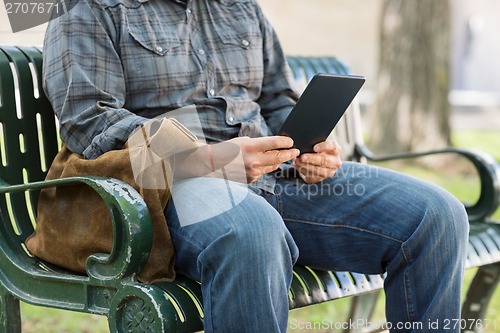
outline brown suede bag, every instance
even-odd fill
[[[125,148],[108,152],[93,160],[88,160],[77,154],[71,153],[64,144],[56,156],[48,172],[46,179],[54,179],[89,175],[116,178],[129,184],[137,190],[143,198],[149,210],[152,222],[153,237],[150,255],[145,265],[139,273],[138,279],[145,282],[166,281],[174,280],[174,250],[164,213],[171,194],[168,188],[168,177],[171,177],[169,164],[165,162],[164,156],[196,149],[196,137],[173,119],[162,119],[159,126],[157,119],[153,134],[150,123],[147,123],[128,140]],[[107,209],[99,195],[87,185],[78,185],[54,187],[41,190],[38,204],[36,232],[26,240],[27,249],[34,255],[53,264],[82,274],[86,273],[85,264],[88,256],[97,253],[111,253],[113,242],[112,223]],[[150,147],[161,147],[161,155]]]

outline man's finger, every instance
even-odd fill
[[[263,152],[265,151],[281,149],[287,149],[293,147],[293,141],[291,138],[283,136],[270,136],[266,137],[254,138],[256,145],[254,147]]]
[[[300,157],[296,162],[302,166],[306,166],[308,165],[322,167],[324,168],[337,169],[340,167],[341,163],[340,159],[333,155],[326,154],[320,153],[322,154],[305,154]]]
[[[340,154],[341,150],[340,145],[338,145],[335,141],[331,140],[326,140],[315,145],[313,149],[317,153],[326,152],[330,154],[334,154],[335,155]]]
[[[262,164],[265,165],[278,165],[285,162],[293,159],[297,157],[300,153],[298,149],[293,148],[291,149],[275,150],[271,150],[267,151],[262,154]]]

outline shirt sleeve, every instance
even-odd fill
[[[48,25],[44,42],[43,81],[44,90],[60,123],[60,137],[72,152],[78,153],[89,159],[93,159],[110,150],[121,148],[133,130],[140,124],[147,120],[124,108],[126,93],[124,73],[119,55],[114,46],[113,39],[116,35],[112,21],[103,8],[97,5],[97,1],[92,1],[92,6],[85,0],[79,2],[68,12],[50,21]]]
[[[258,6],[258,12],[261,19],[261,28],[263,39],[264,67],[264,77],[261,95],[257,102],[258,102],[261,108],[261,112],[272,134],[276,134],[281,125],[298,99],[299,95],[296,89],[294,89],[294,80],[283,50],[274,29],[262,12],[261,8]]]

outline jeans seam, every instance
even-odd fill
[[[407,315],[410,322],[414,322],[414,316],[413,303],[414,305],[413,296],[411,290],[412,290],[410,276],[408,273],[408,269],[411,262],[411,256],[408,250],[408,254],[404,242],[401,247],[401,251],[406,264],[404,275],[404,285],[405,299],[407,307]]]
[[[190,238],[183,233],[180,233],[175,230],[171,229],[170,228],[170,233],[174,233],[179,237],[190,244],[198,250],[199,250],[200,254],[204,249],[204,248],[200,246],[196,243],[191,240],[191,238]]]
[[[283,208],[283,204],[282,199],[280,195],[277,195],[276,197],[277,205],[276,209],[281,217],[283,218],[283,212],[284,212]]]
[[[309,224],[314,225],[327,227],[342,228],[346,228],[359,231],[364,232],[370,233],[402,244],[405,242],[403,241],[398,239],[375,231],[358,227],[338,224],[332,224],[316,222],[304,220],[288,218],[284,219],[285,222],[292,222]]]
[[[204,293],[203,298],[205,305],[204,313],[203,324],[205,331],[214,332],[215,332],[213,316],[212,311],[213,307],[212,286],[213,277],[210,279],[206,279],[210,282],[208,282],[208,286],[205,286],[205,288],[211,290],[205,295]],[[205,304],[209,304],[209,308],[207,309]],[[210,315],[207,315],[207,312],[210,312]],[[206,319],[211,318],[208,320]],[[204,265],[203,262],[202,265]]]
[[[401,245],[401,250],[406,266],[404,274],[404,287],[405,297],[407,308],[407,315],[409,321],[413,322],[415,317],[415,312],[413,304],[415,304],[414,297],[411,291],[412,289],[410,285],[411,283],[410,274],[408,274],[408,270],[413,261],[412,258],[410,246],[409,242],[410,243],[412,239],[422,226],[424,222],[424,217],[421,221],[417,227],[409,237]],[[431,216],[435,221],[436,216]]]

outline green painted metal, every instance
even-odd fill
[[[149,255],[152,233],[150,216],[143,199],[131,186],[117,180],[94,177],[77,177],[51,181],[44,181],[45,174],[58,149],[57,134],[55,117],[41,89],[41,51],[35,48],[4,47],[0,49],[0,127],[1,131],[0,146],[0,281],[1,309],[0,320],[2,332],[20,332],[19,300],[38,305],[104,315],[108,316],[111,328],[132,325],[131,332],[144,332],[143,328],[150,324],[156,330],[159,326],[169,331],[175,331],[177,313],[163,290],[155,286],[146,286],[137,282],[136,275]],[[87,259],[87,275],[83,276],[68,272],[41,261],[29,254],[24,246],[24,240],[34,231],[37,199],[40,188],[55,186],[68,186],[74,184],[84,184],[92,188],[101,196],[109,211],[114,229],[113,251],[109,254],[95,254]],[[135,322],[130,322],[130,311],[139,303],[155,311],[162,310],[151,319],[146,317],[145,321],[134,327]],[[108,310],[114,305],[113,311]]]
[[[46,172],[59,147],[57,136],[57,123],[50,106],[41,89],[41,50],[30,47],[2,47],[0,51],[0,297],[0,332],[20,332],[19,300],[32,304],[108,316],[110,332],[190,332],[203,330],[203,314],[202,297],[199,283],[180,275],[175,281],[149,285],[137,282],[136,276],[149,254],[152,234],[150,217],[144,201],[132,187],[115,179],[92,177],[77,177],[59,180],[44,181]],[[113,251],[109,254],[95,254],[87,259],[87,275],[77,275],[44,262],[30,255],[24,247],[24,242],[36,226],[36,205],[40,189],[55,186],[70,186],[75,184],[86,184],[98,193],[108,208],[114,228]],[[491,214],[500,202],[500,169],[494,160],[481,153],[456,149],[421,153],[421,154],[456,153],[470,159],[480,174],[482,190],[478,202],[468,207],[471,224],[470,250],[467,263],[468,267],[481,267],[469,292],[466,304],[471,311],[463,311],[467,319],[483,315],[499,279],[498,266],[500,259],[500,225],[491,222]],[[367,320],[373,311],[377,293],[383,288],[384,275],[366,275],[348,272],[329,272],[314,270],[308,267],[298,266],[294,268],[294,277],[290,294],[290,309],[350,296],[352,300],[351,316]],[[289,63],[297,80],[307,82],[316,72],[349,73],[349,69],[333,57],[289,57]],[[348,155],[354,160],[374,160],[417,157],[416,153],[380,157],[374,156],[351,132],[361,129],[346,118],[345,142],[354,150]]]
[[[485,319],[488,318],[487,308],[494,292],[496,289],[500,280],[500,262],[495,263],[479,267],[478,271],[470,285],[462,309],[462,318],[470,319],[469,323],[478,323],[475,328],[480,332],[483,332],[488,323]],[[488,327],[493,327],[499,323],[494,322]]]

